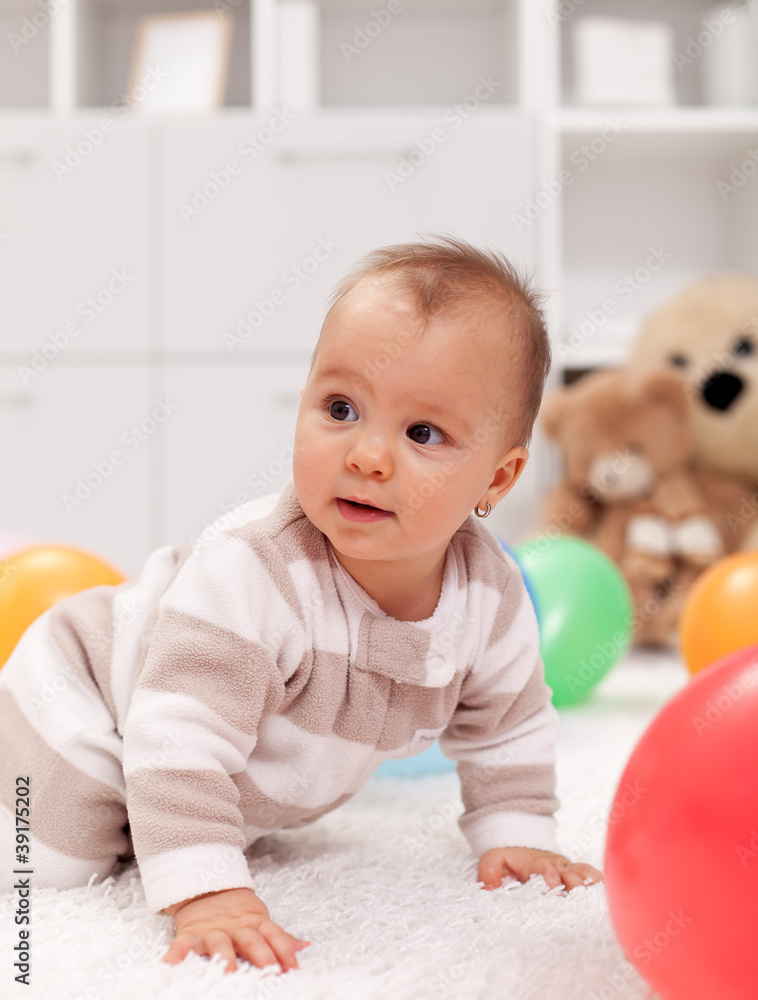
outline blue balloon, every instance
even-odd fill
[[[457,763],[443,754],[436,739],[432,745],[420,753],[411,757],[386,760],[376,771],[375,775],[382,776],[405,777],[418,777],[429,774],[446,772],[455,769]]]
[[[539,626],[541,624],[541,617],[539,605],[534,587],[529,577],[525,571],[517,555],[502,539],[498,537],[498,541],[505,552],[512,556],[521,570],[525,585],[530,598],[534,607]]]

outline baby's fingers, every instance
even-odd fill
[[[225,972],[230,973],[236,971],[237,967],[235,947],[232,942],[228,933],[221,930],[212,930],[205,933],[204,947],[200,954],[204,954],[209,956],[218,955],[227,963]]]
[[[563,884],[569,890],[583,884],[583,878],[572,867],[558,868],[552,865],[547,865],[543,872],[543,876],[549,888],[554,888]]]
[[[252,961],[261,967],[265,964],[278,962],[283,972],[298,968],[296,952],[309,944],[293,937],[279,925],[267,919],[258,924],[256,939],[252,939],[244,932],[245,943]],[[270,956],[265,963],[260,960],[266,955]],[[235,933],[235,942],[239,936]]]
[[[586,884],[604,880],[602,874],[591,866],[583,863],[578,863],[565,866],[548,865],[543,872],[543,876],[550,889],[563,884],[569,890]]]
[[[605,880],[602,872],[590,865],[585,863],[576,863],[573,868],[582,876],[582,884],[586,884],[588,879],[590,884],[594,884]]]
[[[263,968],[273,964],[281,964],[283,972],[287,970],[263,935],[259,931],[249,927],[242,927],[232,932],[232,938],[236,951],[241,957],[246,959],[259,968]]]
[[[485,853],[480,860],[478,868],[477,880],[484,883],[484,888],[489,890],[501,886],[504,870],[510,874],[508,867],[504,859],[504,850],[493,849]]]
[[[237,965],[234,947],[227,933],[223,931],[208,931],[203,935],[199,935],[188,932],[180,932],[164,956],[163,961],[169,964],[177,964],[183,960],[189,952],[193,951],[202,956],[219,955],[227,964],[225,971],[230,972],[236,971]]]
[[[162,960],[168,964],[177,964],[182,961],[190,951],[194,951],[201,955],[209,954],[203,944],[200,936],[187,932],[180,932],[175,939],[165,954]]]

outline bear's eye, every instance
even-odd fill
[[[667,360],[670,364],[674,366],[683,368],[687,367],[688,363],[688,359],[683,355],[679,354],[674,354],[669,356]]]
[[[732,353],[738,357],[751,356],[755,351],[755,345],[753,341],[750,337],[741,337],[736,341],[732,347]]]

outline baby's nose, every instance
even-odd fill
[[[385,436],[374,432],[364,432],[355,441],[348,455],[348,463],[366,476],[385,476],[390,475],[394,467],[394,462],[391,445]]]

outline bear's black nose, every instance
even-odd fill
[[[720,372],[711,376],[702,387],[702,397],[709,406],[717,410],[723,411],[728,409],[743,390],[745,382],[736,375],[726,372]]]

